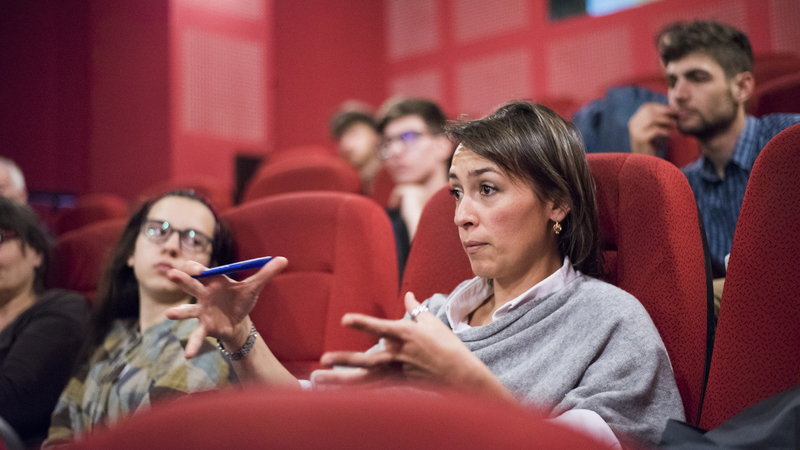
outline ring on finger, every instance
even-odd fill
[[[422,304],[421,304],[414,308],[410,314],[410,317],[412,321],[416,322],[417,320],[417,316],[421,313],[427,311],[428,311],[428,307]]]

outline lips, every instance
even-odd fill
[[[165,262],[161,262],[154,265],[154,266],[157,272],[164,274],[169,270],[173,268],[172,264]]]
[[[473,254],[479,251],[489,244],[486,243],[472,240],[462,242],[463,247],[468,254]]]

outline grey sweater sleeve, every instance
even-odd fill
[[[622,442],[633,442],[639,445],[656,445],[668,418],[683,420],[683,408],[667,353],[657,331],[645,309],[633,296],[611,285],[582,275],[559,291],[525,304],[493,323],[457,333],[465,344],[522,403],[555,417],[571,409],[591,409],[603,418]],[[445,296],[435,296],[427,301],[431,311],[447,324],[443,306],[446,301]]]

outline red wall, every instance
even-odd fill
[[[120,2],[104,0],[92,0],[90,17],[91,29],[91,62],[90,93],[91,103],[89,177],[92,191],[113,193],[130,198],[144,188],[170,176],[172,163],[170,156],[170,132],[168,18],[168,4],[160,0],[138,0],[134,2]]]
[[[546,0],[495,0],[489,8],[478,0],[336,0],[264,0],[267,14],[260,19],[243,19],[217,11],[197,11],[218,4],[177,0],[139,0],[130,3],[107,0],[77,0],[69,2],[8,0],[0,4],[0,153],[16,160],[25,172],[31,189],[84,193],[106,191],[130,198],[152,182],[195,174],[232,181],[232,161],[237,153],[265,154],[307,144],[331,145],[327,130],[328,117],[344,99],[358,99],[376,106],[391,94],[428,95],[441,102],[451,117],[464,113],[481,115],[508,98],[526,97],[542,100],[569,96],[577,105],[600,95],[609,84],[658,70],[652,35],[665,24],[680,19],[711,18],[737,25],[750,35],[756,54],[776,51],[800,53],[800,2],[790,0],[660,0],[635,9],[600,18],[580,17],[552,23],[546,19]],[[181,32],[189,26],[235,38],[265,42],[263,108],[261,134],[245,136],[185,129]],[[395,20],[411,10],[423,15],[406,23]],[[435,42],[413,41],[431,35]]]
[[[12,158],[24,171],[29,186],[41,190],[83,193],[89,190],[88,170],[89,110],[89,1],[51,2],[31,1],[0,1],[0,106],[0,155]]]
[[[307,144],[330,145],[327,121],[343,100],[357,99],[376,106],[386,98],[385,80],[383,2],[372,0],[341,0],[333,2],[314,0],[275,0],[275,78],[276,82],[275,123],[275,151],[284,151],[292,147]]]

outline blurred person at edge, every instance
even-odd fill
[[[366,106],[359,103],[350,101],[344,103],[340,109],[332,116],[329,126],[331,135],[337,143],[340,156],[359,172],[361,179],[363,193],[367,194],[371,192],[375,175],[382,165],[376,150],[380,137],[374,117]]]
[[[84,338],[89,315],[88,301],[80,294],[60,289],[45,290],[44,282],[49,256],[48,239],[40,229],[36,215],[29,207],[15,199],[0,197],[0,414],[16,431],[27,446],[38,446],[46,436],[53,408],[70,375]]]

